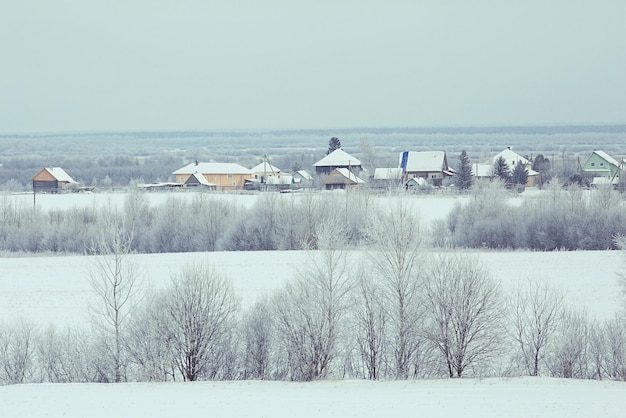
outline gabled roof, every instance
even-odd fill
[[[321,182],[324,184],[328,184],[330,179],[341,177],[351,183],[356,184],[364,184],[365,182],[349,170],[346,168],[336,168]]]
[[[270,164],[266,161],[261,162],[261,163],[254,167],[249,170],[255,173],[263,173],[276,174],[282,171],[282,170]]]
[[[445,151],[424,151],[418,152],[414,151],[410,151],[407,158],[405,170],[409,172],[421,171],[426,172],[449,171],[446,154]],[[400,153],[400,159],[399,166],[401,166],[404,153]]]
[[[512,170],[515,164],[519,162],[525,165],[533,165],[530,161],[516,153],[509,148],[507,148],[493,157],[492,162],[494,165],[501,155],[505,161],[509,166]]]
[[[341,149],[337,149],[320,160],[312,165],[315,167],[322,167],[361,166],[362,162],[356,158],[347,153]]]
[[[196,173],[205,174],[241,174],[250,175],[252,171],[235,163],[191,163],[171,173],[174,175],[183,174],[192,174]]]
[[[305,170],[300,170],[295,172],[294,175],[297,174],[306,180],[313,180],[313,177]]]
[[[73,180],[69,174],[68,174],[60,167],[48,167],[46,168],[42,169],[46,171],[51,175],[58,181],[70,183],[77,183],[77,182]]]
[[[595,154],[606,161],[610,164],[616,166],[614,167],[618,167],[620,163],[615,159],[607,154],[606,152],[599,150],[594,150],[591,155]]]
[[[374,180],[400,180],[402,177],[402,168],[376,168],[374,174]]]
[[[190,183],[190,179],[191,180],[195,179],[199,184],[207,186],[215,186],[215,184],[210,183],[203,174],[199,173],[192,173],[185,183],[186,184]]]

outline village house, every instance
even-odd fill
[[[33,188],[33,192],[58,192],[71,185],[77,185],[79,184],[60,167],[47,167],[49,168],[44,168],[35,175],[32,180]]]
[[[624,182],[626,179],[623,174],[625,169],[624,160],[618,161],[603,151],[598,150],[594,150],[582,166],[582,171],[586,174],[592,177],[591,186],[597,186],[603,184],[611,184],[615,187],[620,186],[620,181]]]
[[[361,186],[366,183],[355,174],[346,168],[336,168],[322,181],[322,185],[325,190],[347,189],[353,187],[357,186]]]
[[[400,154],[400,161],[399,165],[402,170],[403,183],[406,183],[409,179],[419,177],[438,187],[443,186],[443,180],[454,175],[454,170],[449,167],[445,151],[424,151],[420,152],[406,151]]]
[[[362,171],[362,162],[356,158],[341,149],[337,149],[317,162],[313,164],[318,175],[328,175],[334,170],[338,168],[344,168],[357,175]]]
[[[176,183],[184,184],[188,182],[193,175],[202,175],[210,185],[219,190],[243,190],[245,181],[252,178],[252,172],[246,168],[234,163],[200,163],[196,161],[185,166],[177,170],[172,173]],[[195,176],[197,180],[200,177]]]

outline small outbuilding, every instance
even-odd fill
[[[79,184],[60,167],[47,167],[49,168],[44,168],[34,176],[32,180],[33,184],[33,191],[37,193],[45,192],[54,193],[61,191],[69,185],[77,185]]]

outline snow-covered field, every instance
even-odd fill
[[[0,417],[159,417],[186,416],[251,417],[374,417],[386,416],[544,417],[623,417],[626,410],[626,383],[599,381],[579,381],[544,378],[425,380],[402,382],[326,381],[311,383],[261,382],[140,383],[113,385],[95,384],[33,384],[0,387]],[[91,294],[87,274],[94,265],[93,256],[24,256],[19,257],[0,257],[0,322],[9,323],[22,318],[43,326],[52,323],[58,326],[87,324],[87,308]],[[615,251],[591,252],[475,252],[508,292],[527,278],[540,278],[565,292],[567,302],[573,306],[587,309],[590,315],[602,319],[614,315],[620,307],[618,273],[626,271],[623,255]],[[136,260],[143,269],[146,282],[156,287],[166,284],[171,274],[189,262],[206,261],[228,276],[245,305],[281,286],[295,275],[297,267],[308,261],[307,252],[231,252],[137,255]],[[449,197],[425,198],[414,198],[415,204],[428,220],[444,217],[458,198]],[[37,204],[48,207],[67,207],[79,204],[92,205],[102,195],[41,195]],[[238,196],[242,205],[252,205],[256,196]]]
[[[273,418],[316,417],[358,418],[375,417],[469,417],[473,418],[586,417],[623,417],[626,410],[626,383],[599,381],[582,381],[542,378],[516,378],[512,379],[458,380],[428,380],[381,382],[359,381],[330,381],[302,383],[244,381],[238,382],[157,383],[135,384],[44,384],[7,386],[0,388],[0,415],[4,418],[31,417],[100,418],[137,417],[269,417]]]

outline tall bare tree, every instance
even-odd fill
[[[316,238],[319,251],[309,250],[310,263],[299,271],[297,279],[287,284],[275,299],[277,318],[277,330],[284,344],[288,347],[288,351],[291,377],[295,380],[312,380],[326,377],[330,373],[332,364],[338,353],[338,343],[341,333],[343,321],[348,309],[349,293],[352,287],[352,276],[349,270],[345,249],[345,231],[342,224],[337,218],[329,217],[317,226]]]
[[[544,283],[537,281],[529,281],[526,287],[520,287],[511,299],[509,311],[513,337],[518,344],[526,371],[530,376],[538,376],[540,372],[540,366],[545,350],[559,326],[563,305],[563,298],[561,294]]]
[[[94,265],[89,274],[91,286],[97,299],[90,305],[90,310],[92,322],[101,339],[104,355],[112,360],[113,382],[122,382],[122,373],[125,363],[123,348],[123,342],[125,327],[134,307],[140,302],[140,289],[141,271],[136,261],[132,258],[131,247],[133,240],[133,235],[117,211],[109,207],[102,212],[102,223],[97,241],[93,243],[91,251],[94,256]]]
[[[223,358],[220,351],[234,325],[235,316],[240,302],[233,291],[232,283],[210,266],[202,264],[186,266],[180,273],[174,275],[169,288],[163,293],[164,329],[166,340],[170,346],[173,361],[185,381],[194,381],[204,377],[215,377],[223,364],[210,364]]]
[[[468,366],[480,361],[489,361],[499,349],[504,330],[502,321],[505,313],[503,301],[498,283],[492,279],[484,266],[475,258],[453,254],[443,254],[429,259],[424,286],[425,298],[428,314],[428,326],[426,333],[428,339],[434,343],[442,355],[450,377],[461,377]]]
[[[373,269],[382,284],[384,298],[389,310],[389,342],[393,357],[396,378],[408,378],[421,344],[419,333],[420,316],[424,313],[419,300],[419,275],[416,267],[422,242],[419,220],[401,197],[389,208],[385,208],[371,218],[366,233],[370,247],[369,256]]]

